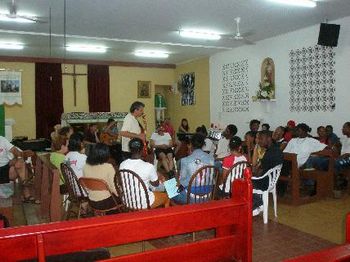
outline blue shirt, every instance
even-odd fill
[[[207,165],[214,165],[214,158],[200,149],[197,149],[192,152],[192,154],[186,157],[181,159],[180,166],[181,167],[180,172],[180,182],[182,186],[187,187],[189,183],[191,176],[200,168]]]

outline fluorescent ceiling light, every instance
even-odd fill
[[[316,7],[316,2],[312,0],[269,0],[270,2],[274,2],[282,4],[289,5],[305,7],[312,7],[310,8]]]
[[[221,38],[220,34],[214,32],[204,31],[190,30],[184,29],[179,31],[180,36],[190,38],[200,39],[211,40],[218,40]]]
[[[15,42],[0,42],[0,49],[18,50],[22,50],[24,48],[23,44]]]
[[[5,13],[1,12],[0,15],[0,21],[7,22],[25,23],[33,23],[37,22],[34,20],[38,18],[37,17],[32,15],[24,14],[13,14]]]
[[[84,45],[70,45],[66,47],[67,52],[68,51],[75,52],[81,52],[98,53],[105,53],[107,49],[107,47],[103,46]]]
[[[167,52],[158,50],[136,50],[134,53],[135,56],[143,57],[156,58],[168,58],[169,56],[169,54]]]

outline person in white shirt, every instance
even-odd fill
[[[131,157],[131,155],[129,147],[129,141],[133,138],[138,138],[142,140],[144,143],[146,136],[145,138],[145,134],[141,132],[141,128],[140,124],[136,118],[140,117],[144,115],[144,109],[145,105],[141,102],[137,101],[132,104],[130,108],[130,112],[128,113],[124,119],[122,129],[121,127],[120,135],[122,138],[122,148],[123,158],[124,160]]]
[[[335,163],[336,172],[338,173],[343,169],[349,167],[350,167],[350,122],[345,122],[342,129],[342,132],[344,136],[340,138],[340,145],[337,146],[341,146],[340,155],[336,160]]]
[[[224,192],[219,192],[224,195],[229,193],[230,188],[230,184],[231,184],[234,178],[232,175],[231,180],[227,179],[228,175],[229,177],[229,172],[234,165],[239,162],[246,161],[247,161],[246,157],[242,154],[242,142],[240,138],[236,136],[235,136],[229,141],[229,146],[231,154],[223,159],[223,167],[222,182],[226,181],[225,188]],[[222,191],[224,186],[225,185],[220,185],[219,187]]]
[[[202,134],[205,138],[205,144],[202,149],[205,152],[211,155],[211,156],[215,156],[214,155],[216,148],[216,147],[213,142],[209,137],[208,139],[208,133],[206,128],[203,124],[202,126],[196,128],[196,133],[198,133]]]
[[[230,139],[236,135],[237,131],[238,131],[236,126],[232,124],[231,124],[226,127],[226,128],[222,135],[222,138],[219,140],[216,151],[214,155],[215,159],[215,165],[218,169],[221,174],[222,172],[222,162],[224,158],[230,155],[229,143]]]
[[[125,160],[119,165],[119,170],[124,170],[122,169],[130,170],[136,173],[144,182],[147,188],[148,192],[149,200],[151,208],[155,208],[159,206],[169,207],[170,201],[166,193],[162,192],[155,191],[153,192],[149,190],[150,186],[151,185],[155,187],[159,186],[159,181],[157,173],[155,167],[151,164],[142,160],[141,158],[141,154],[143,147],[143,141],[138,138],[132,138],[129,143],[129,148],[131,152],[131,158]],[[138,208],[147,208],[146,197],[145,195],[141,193],[141,196],[137,196],[137,198],[141,197],[141,207],[139,206]],[[129,191],[134,192],[139,192],[138,188],[133,188]],[[123,187],[127,185],[127,183],[123,183]],[[131,188],[135,186],[130,184]],[[125,188],[122,189],[125,191]],[[137,187],[139,185],[135,185]]]
[[[157,132],[152,134],[150,144],[151,142],[151,147],[155,149],[155,154],[158,160],[160,160],[163,166],[167,173],[168,173],[174,169],[174,164],[173,160],[174,154],[172,148],[172,139],[169,133],[166,133],[164,128],[161,124],[157,129]]]
[[[25,163],[23,159],[23,152],[18,149],[12,144],[4,137],[0,135],[0,184],[8,183],[12,180],[19,178],[19,179],[23,186],[23,197],[22,201],[26,203],[35,202],[34,197],[30,195],[30,191],[26,184],[26,176],[25,167],[26,169]]]
[[[307,125],[303,123],[297,125],[296,130],[298,138],[292,138],[288,143],[286,147],[283,152],[289,153],[293,153],[297,154],[297,163],[299,168],[303,166],[303,167],[310,168],[317,167],[319,158],[315,157],[315,158],[310,157],[311,154],[319,152],[324,150],[328,146],[315,139],[308,136],[308,133],[311,132],[311,128]],[[319,168],[322,169],[324,168]]]
[[[77,178],[78,179],[83,176],[83,168],[86,163],[87,156],[81,152],[83,149],[83,141],[82,136],[78,133],[73,133],[70,137],[68,145],[68,148],[69,152],[65,155],[65,160],[69,165],[72,169]],[[80,193],[79,188],[78,190],[78,185],[75,185],[76,188],[76,192]]]

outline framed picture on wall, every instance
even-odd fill
[[[151,81],[138,81],[138,98],[150,98],[151,96]]]
[[[16,103],[18,104],[22,104],[21,92],[22,88],[21,83],[21,71],[17,71],[5,70],[4,71],[0,71],[0,104],[7,103],[5,104],[12,105]]]

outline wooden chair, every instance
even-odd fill
[[[23,182],[26,184],[33,184],[34,182],[35,171],[35,167],[36,163],[37,155],[34,151],[30,150],[24,150],[23,153],[23,157],[25,161],[26,169],[25,168],[26,176],[25,174],[26,180]],[[29,158],[31,160],[28,162]]]
[[[123,207],[119,202],[116,196],[113,194],[108,185],[104,180],[95,178],[90,178],[82,177],[80,178],[79,179],[79,183],[86,189],[90,191],[108,191],[110,194],[115,204],[115,206],[111,208],[107,209],[97,209],[91,206],[91,203],[90,205],[96,216],[103,216],[107,213],[106,212],[114,210],[121,211]],[[117,191],[119,191],[118,188]]]
[[[328,170],[324,171],[320,170],[304,170],[298,168],[297,159],[297,155],[292,153],[284,153],[284,162],[282,172],[279,180],[287,183],[290,188],[291,195],[288,199],[288,197],[280,198],[282,202],[289,204],[295,205],[299,205],[308,203],[328,196],[332,196],[333,192],[334,184],[334,157],[328,157],[329,159]],[[316,185],[316,194],[312,196],[301,197],[300,190],[302,179],[310,179],[315,181]]]
[[[276,188],[276,184],[281,172],[282,166],[282,164],[279,165],[274,167],[267,171],[263,176],[257,177],[252,177],[252,180],[258,181],[257,180],[265,179],[265,177],[269,177],[269,185],[267,189],[268,190],[263,191],[258,189],[253,189],[253,193],[262,195],[263,203],[263,217],[264,223],[265,225],[268,221],[268,206],[269,202],[268,197],[269,199],[269,193],[272,193],[273,197],[274,207],[274,213],[276,218],[277,216],[277,199]]]
[[[70,166],[64,163],[62,163],[60,167],[61,168],[61,172],[63,176],[65,181],[65,185],[68,191],[68,199],[69,203],[67,212],[66,213],[66,220],[69,220],[71,213],[76,214],[78,219],[80,218],[83,203],[89,202],[88,201],[88,196],[87,192],[84,188],[83,189],[79,183],[78,179]],[[77,213],[76,211],[74,213],[73,208],[75,205],[78,209]]]
[[[117,174],[115,177],[115,184],[121,188],[122,192],[121,196],[122,202],[125,207],[129,211],[135,211],[143,209],[150,209],[151,207],[147,188],[143,180],[134,172],[130,170],[125,169],[121,169],[119,172],[119,177]]]
[[[343,177],[343,178],[347,180],[347,192],[350,196],[350,167],[346,167],[342,169],[341,169],[339,173],[339,175]],[[336,181],[336,178],[335,179]]]
[[[48,218],[50,222],[59,221],[62,219],[62,197],[60,193],[60,175],[59,171],[50,161],[50,154],[41,154],[37,156],[35,167],[34,186],[33,184],[34,189],[35,199],[40,199],[40,213],[42,218]]]
[[[189,182],[187,189],[187,204],[192,203],[201,203],[209,201],[214,199],[214,195],[218,171],[214,166],[203,166],[193,174]]]
[[[223,184],[222,190],[223,194],[230,196],[232,195],[232,183],[235,179],[242,178],[243,178],[244,169],[251,166],[249,162],[245,161],[241,161],[234,164],[229,171],[229,174],[223,182],[222,180],[222,186]]]

